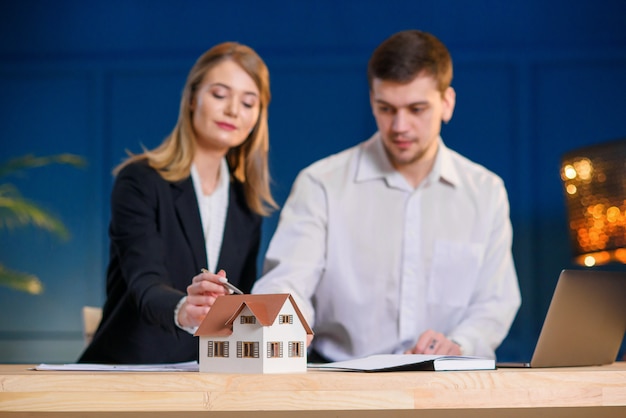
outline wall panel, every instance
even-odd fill
[[[544,169],[534,171],[533,182],[536,186],[536,224],[537,236],[535,254],[537,261],[536,279],[542,296],[541,310],[546,310],[548,298],[554,287],[558,273],[563,267],[572,265],[571,250],[568,239],[565,204],[560,176],[560,159],[563,154],[578,147],[611,140],[626,136],[626,60],[622,57],[611,59],[599,54],[595,57],[565,57],[538,62],[535,68],[535,127],[536,142],[534,165]]]
[[[67,166],[47,166],[24,171],[18,175],[4,178],[0,182],[11,182],[22,195],[48,210],[64,222],[71,234],[69,240],[64,241],[32,226],[10,230],[3,229],[0,235],[1,261],[6,267],[38,275],[45,286],[44,295],[36,296],[6,290],[0,291],[0,339],[14,340],[13,349],[5,348],[0,353],[3,361],[33,360],[27,353],[39,353],[41,358],[47,359],[50,352],[45,344],[38,344],[39,339],[70,341],[69,349],[76,351],[71,342],[80,340],[80,309],[88,292],[89,278],[102,276],[98,249],[101,244],[99,204],[101,193],[98,187],[100,174],[92,163],[98,159],[97,148],[90,139],[94,137],[93,132],[95,88],[93,78],[88,72],[34,69],[3,72],[0,78],[0,108],[0,126],[3,143],[1,157],[3,161],[11,157],[32,154],[39,156],[68,152],[83,156],[89,165],[79,169]],[[31,342],[30,349],[24,349],[23,339]]]
[[[296,2],[243,0],[235,3],[151,1],[148,7],[142,0],[98,1],[57,0],[53,3],[27,0],[1,3],[0,12],[0,161],[28,152],[40,155],[67,151],[85,156],[89,164],[85,169],[42,167],[12,180],[24,194],[62,217],[73,235],[66,243],[31,228],[0,232],[0,260],[11,267],[39,274],[47,287],[43,296],[33,296],[0,288],[0,362],[74,361],[82,347],[80,306],[103,303],[104,277],[108,252],[107,230],[112,168],[124,157],[126,148],[138,153],[141,144],[152,147],[168,134],[176,121],[180,95],[189,67],[207,47],[225,40],[236,40],[254,46],[270,67],[273,100],[270,106],[271,167],[275,197],[282,205],[298,171],[317,159],[355,144],[376,130],[368,101],[366,65],[374,46],[393,32],[412,27],[432,31],[448,45],[454,59],[457,106],[453,120],[442,129],[447,145],[500,174],[508,188],[514,232],[514,253],[524,302],[510,334],[499,351],[502,360],[520,360],[530,355],[560,269],[571,266],[564,205],[558,170],[560,155],[575,147],[626,136],[626,27],[622,24],[626,3],[620,0],[590,1],[495,0],[422,2],[390,0],[383,4],[376,0]],[[278,212],[265,221],[262,247],[264,251],[278,219]]]

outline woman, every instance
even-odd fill
[[[191,69],[184,88],[177,125],[158,148],[131,157],[115,169],[116,178],[111,197],[110,258],[107,274],[107,299],[103,308],[103,319],[91,343],[80,357],[79,362],[130,364],[166,363],[198,360],[198,341],[192,334],[209,310],[216,298],[227,293],[222,282],[226,280],[248,293],[256,277],[256,265],[260,242],[262,216],[277,206],[270,193],[267,157],[268,147],[267,109],[270,99],[268,70],[261,58],[249,47],[235,43],[222,43],[204,53]]]

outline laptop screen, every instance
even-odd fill
[[[531,361],[531,367],[579,366],[609,364],[615,361],[626,330],[626,272],[612,272],[593,270],[563,270],[560,275]]]
[[[611,272],[595,270],[563,270],[560,275],[531,360],[524,363],[498,363],[497,367],[556,367],[587,366],[609,364],[615,361],[626,331],[626,272]]]

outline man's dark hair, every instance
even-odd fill
[[[408,83],[423,73],[436,79],[438,90],[443,94],[450,85],[452,78],[452,61],[448,49],[440,40],[431,34],[416,30],[406,30],[395,34],[388,38],[376,48],[371,57],[368,66],[368,82],[371,91],[373,79],[393,81],[400,83]]]

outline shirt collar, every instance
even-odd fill
[[[379,179],[384,179],[388,185],[392,186],[398,182],[401,176],[392,166],[385,152],[379,132],[377,132],[362,144],[355,181],[357,182],[364,182]]]
[[[362,182],[379,179],[384,179],[388,186],[402,189],[406,189],[408,184],[402,175],[393,168],[385,152],[379,131],[362,144],[356,176],[356,182]],[[439,139],[439,147],[432,170],[427,177],[425,181],[433,181],[438,180],[453,186],[459,183],[460,176],[455,167],[452,160],[452,151],[446,147],[440,136]]]
[[[453,161],[453,151],[446,146],[441,138],[439,138],[439,148],[434,166],[432,172],[434,176],[433,179],[439,179],[439,181],[455,186],[459,185],[460,181],[460,175]]]

